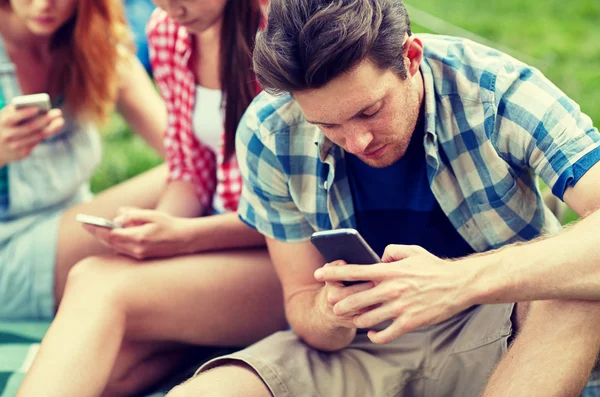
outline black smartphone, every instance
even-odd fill
[[[368,265],[382,262],[381,260],[356,229],[345,228],[328,231],[321,231],[313,233],[310,240],[313,245],[317,248],[327,263],[337,260],[343,260],[349,264],[363,264]],[[360,280],[355,282],[344,282],[345,285],[352,285],[360,282]]]

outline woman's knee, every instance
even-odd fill
[[[69,271],[63,300],[70,298],[88,303],[95,302],[102,304],[120,305],[127,283],[127,272],[123,271],[112,264],[110,259],[103,257],[89,257],[77,263],[70,271]]]

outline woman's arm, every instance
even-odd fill
[[[164,157],[165,153],[163,142],[163,134],[167,127],[167,113],[165,104],[153,85],[151,80],[143,67],[137,58],[131,55],[131,60],[123,67],[122,78],[123,83],[119,92],[119,96],[117,104],[117,109],[134,131],[144,138],[160,155]]]
[[[84,224],[84,228],[116,252],[138,259],[154,258],[221,250],[265,246],[264,237],[241,221],[235,213],[231,213],[197,218],[188,218],[174,217],[163,212],[133,208],[124,210],[117,220],[126,227],[111,229]]]
[[[193,183],[180,180],[173,180],[168,183],[165,189],[156,208],[156,210],[178,217],[190,218],[201,216],[204,210],[201,205],[196,193],[196,189]]]

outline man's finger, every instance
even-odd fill
[[[341,266],[323,267],[315,271],[314,276],[317,281],[328,282],[357,281],[377,281],[389,274],[389,269],[381,266],[381,264],[375,264],[371,265],[349,265]]]
[[[389,245],[385,248],[384,253],[382,257],[382,262],[390,262],[399,261],[407,258],[413,256],[428,252],[420,246],[412,245],[400,245],[392,244],[394,245]]]
[[[355,325],[360,328],[370,328],[385,321],[402,317],[405,308],[401,306],[401,303],[397,301],[387,301],[374,309],[355,317],[354,322]]]
[[[330,298],[329,301],[330,306],[333,307],[339,303],[342,300],[354,294],[373,288],[374,283],[370,282],[361,283],[349,286],[345,286],[341,283],[329,282],[331,283],[327,283],[330,289],[328,298]]]
[[[375,288],[372,287],[355,294],[349,295],[344,299],[340,300],[333,308],[336,315],[349,315],[361,312],[363,310],[369,307],[383,303],[400,296],[400,292],[398,295],[390,293],[389,289],[380,284]]]
[[[418,323],[407,323],[405,319],[401,317],[399,317],[389,326],[383,330],[379,331],[370,330],[367,335],[372,342],[376,344],[386,344],[391,342],[395,339],[407,333],[411,332],[425,324],[415,325]]]

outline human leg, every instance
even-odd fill
[[[272,395],[265,383],[261,380],[260,376],[248,364],[232,362],[228,365],[224,365],[208,371],[201,376],[193,378],[184,384],[176,387],[167,394],[167,397],[193,397],[197,396],[210,397],[232,397],[236,396],[253,397],[271,397]]]
[[[280,286],[265,249],[254,249],[209,253],[140,262],[121,256],[93,257],[82,261],[70,272],[64,299],[21,390],[23,397],[41,392],[47,396],[99,396],[109,380],[128,385],[127,376],[134,373],[132,369],[155,354],[170,351],[159,347],[155,342],[172,341],[193,345],[244,346],[286,326]],[[139,343],[146,342],[148,347],[142,348],[126,359],[117,358],[123,341]],[[145,378],[136,387],[143,387],[154,380]],[[77,378],[69,371],[74,368],[81,372]]]
[[[291,331],[279,332],[241,351],[212,360],[201,367],[196,377],[174,389],[168,397],[181,397],[202,395],[229,397],[245,395],[248,389],[253,393],[247,395],[284,397],[301,396],[337,396],[352,397],[375,396],[430,396],[434,397],[477,396],[494,366],[506,350],[506,341],[510,333],[510,316],[513,305],[489,305],[472,308],[438,325],[423,328],[402,336],[386,345],[376,345],[370,342],[365,332],[359,332],[350,346],[337,352],[322,352],[311,348],[301,341]],[[221,387],[223,380],[229,378],[229,382]],[[265,394],[265,385],[270,393]]]
[[[162,165],[111,188],[95,196],[91,202],[77,205],[66,210],[62,216],[59,224],[54,283],[54,294],[57,305],[62,298],[68,273],[72,266],[84,258],[95,255],[105,254],[109,252],[108,248],[103,245],[95,238],[85,231],[75,217],[77,213],[82,213],[109,218],[115,217],[120,206],[133,206],[141,208],[153,208],[157,205],[162,189],[156,189],[165,182],[167,177],[167,165]]]
[[[584,387],[597,357],[600,346],[600,334],[596,331],[600,320],[600,303],[587,301],[537,301],[531,303],[529,312],[515,340],[507,354],[495,370],[486,387],[483,396],[487,397],[504,396],[578,396]]]

